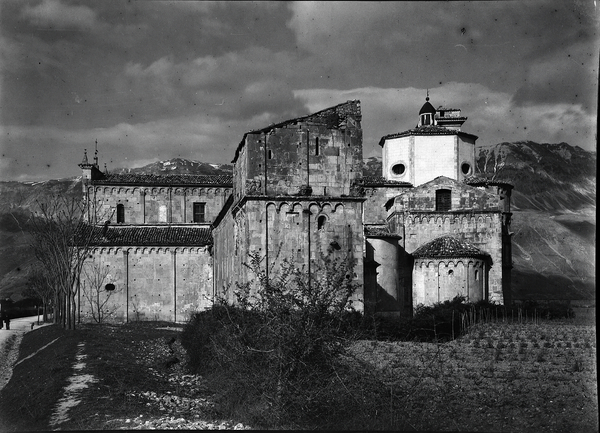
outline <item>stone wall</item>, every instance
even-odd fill
[[[406,298],[406,290],[401,279],[401,273],[399,268],[403,265],[400,256],[400,250],[397,237],[367,237],[366,242],[365,261],[367,266],[372,267],[369,272],[372,274],[370,283],[365,287],[365,311],[369,313],[394,313],[399,316],[404,310]]]
[[[488,300],[504,303],[503,279],[510,281],[509,269],[503,266],[503,205],[498,196],[479,188],[472,187],[445,177],[439,177],[432,181],[404,193],[397,197],[388,212],[388,222],[393,232],[402,236],[401,244],[409,255],[422,245],[444,235],[451,235],[469,242],[490,255],[491,261],[488,284]],[[451,211],[437,212],[435,193],[439,189],[451,189]],[[427,279],[429,274],[425,273],[417,277]],[[426,280],[422,283],[416,282],[413,284],[427,284]],[[413,299],[414,306],[417,300]]]
[[[447,259],[443,260],[429,259],[419,259],[414,262],[414,282],[412,290],[413,301],[415,306],[422,304],[427,305],[451,299],[457,296],[463,296],[470,302],[475,302],[489,298],[485,289],[488,277],[486,266],[482,260],[470,258],[463,259]]]
[[[391,199],[406,191],[411,186],[390,186],[383,185],[379,186],[364,186],[366,201],[364,205],[364,224],[385,224],[387,217],[387,211],[385,207],[386,202]]]
[[[108,220],[115,224],[117,220],[116,208],[118,204],[124,205],[125,224],[167,223],[193,223],[193,202],[205,203],[205,223],[211,223],[221,210],[231,192],[231,188],[221,187],[149,187],[127,186],[88,186],[88,193],[90,198],[88,212],[91,222],[101,223]],[[92,220],[96,214],[96,221]]]
[[[263,268],[271,278],[281,271],[281,263],[284,259],[292,262],[296,268],[309,272],[315,272],[315,267],[309,260],[320,262],[321,254],[332,250],[332,256],[342,258],[349,254],[356,262],[353,276],[360,288],[353,301],[355,308],[362,311],[363,288],[363,255],[364,237],[360,220],[362,212],[362,199],[333,199],[329,201],[319,201],[312,198],[304,198],[276,199],[264,197],[259,199],[248,199],[239,209],[235,209],[222,220],[213,232],[216,267],[215,272],[216,287],[231,303],[235,300],[230,290],[238,283],[255,282],[253,273],[243,264],[249,262],[249,253],[257,253],[264,258]]]
[[[394,202],[395,209],[400,212],[405,210],[416,211],[436,211],[436,191],[442,189],[451,190],[451,211],[465,211],[469,210],[478,211],[501,211],[502,209],[499,196],[488,192],[483,189],[470,186],[443,176],[437,178],[418,187],[413,188],[403,193],[396,198]]]
[[[116,286],[105,308],[112,310],[111,320],[120,321],[152,320],[185,321],[191,312],[203,310],[212,305],[213,287],[212,260],[208,247],[107,247],[93,249],[90,253],[91,257],[86,261],[80,281],[81,294],[80,299],[81,317],[91,320],[89,299],[84,295],[86,291],[105,298],[107,294],[105,286],[110,283]],[[99,293],[95,288],[100,287]]]
[[[236,198],[241,198],[242,194],[275,196],[282,195],[301,195],[301,189],[309,184],[312,189],[312,194],[320,196],[334,196],[349,195],[351,186],[355,180],[362,176],[362,131],[356,128],[340,129],[327,129],[325,125],[300,124],[275,129],[267,133],[260,132],[248,134],[245,140],[245,144],[236,161],[236,175],[241,179],[235,181],[236,187],[244,187],[243,193],[236,190]],[[243,166],[247,166],[246,174]]]
[[[357,181],[362,178],[362,138],[360,106],[358,100],[348,102],[305,117],[288,121],[246,134],[239,145],[234,158],[234,183],[233,204],[216,224],[213,234],[216,265],[215,280],[218,291],[230,302],[235,301],[233,291],[238,283],[250,282],[258,289],[254,276],[247,266],[251,254],[256,253],[263,257],[263,269],[271,277],[279,272],[283,260],[287,259],[304,272],[314,273],[313,261],[319,261],[321,252],[325,253],[331,249],[334,256],[351,256],[356,262],[353,277],[361,288],[356,297],[356,308],[362,310],[363,264],[364,236],[362,223],[364,198],[355,188]]]

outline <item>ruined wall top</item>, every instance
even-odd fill
[[[360,122],[362,119],[360,100],[351,100],[309,115],[287,120],[276,124],[272,124],[264,128],[247,132],[244,135],[236,150],[232,163],[236,162],[249,134],[268,133],[277,128],[285,128],[291,126],[296,126],[300,123],[305,123],[322,124],[331,129],[344,129],[347,127],[353,127],[360,128]]]

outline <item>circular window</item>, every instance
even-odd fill
[[[461,170],[463,174],[463,175],[467,175],[471,174],[472,169],[470,164],[466,162],[463,162],[461,166]]]
[[[105,290],[108,291],[114,291],[115,289],[115,285],[111,283],[105,285]]]
[[[395,175],[399,176],[404,174],[406,170],[405,164],[399,163],[392,166],[392,173]]]

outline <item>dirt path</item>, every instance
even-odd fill
[[[4,388],[12,376],[12,371],[18,358],[20,344],[24,334],[38,327],[37,322],[37,316],[18,318],[10,321],[10,329],[7,330],[5,325],[0,331],[0,390]],[[33,329],[31,324],[34,324]],[[39,326],[45,326],[43,324]]]
[[[69,384],[64,388],[62,397],[58,401],[49,423],[51,428],[55,429],[61,424],[69,420],[68,412],[70,408],[76,406],[81,402],[80,395],[82,390],[88,387],[90,383],[94,383],[98,381],[93,375],[84,373],[86,366],[85,360],[87,356],[85,353],[85,343],[81,342],[78,345],[75,364],[73,366],[73,374],[69,379]]]

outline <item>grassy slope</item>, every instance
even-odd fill
[[[562,322],[543,322],[539,324],[482,324],[466,336],[447,344],[396,342],[358,342],[353,347],[350,362],[357,368],[363,368],[362,377],[373,375],[372,389],[347,383],[354,403],[360,400],[360,395],[379,396],[379,400],[366,402],[365,410],[356,411],[356,422],[370,428],[382,427],[382,416],[401,418],[401,423],[419,430],[459,429],[469,431],[597,431],[596,339],[594,326]],[[78,342],[85,343],[86,366],[82,373],[94,375],[99,381],[82,392],[81,403],[70,411],[71,420],[61,425],[61,429],[165,428],[169,427],[216,428],[217,424],[200,423],[199,419],[214,418],[216,414],[209,404],[211,392],[203,387],[201,378],[183,375],[180,363],[168,368],[173,356],[169,343],[179,334],[172,324],[135,323],[122,326],[83,326],[77,331],[65,331],[55,326],[41,328],[24,335],[19,360],[60,336],[56,342],[16,367],[11,381],[0,393],[0,431],[47,430],[52,410],[71,374]]]

